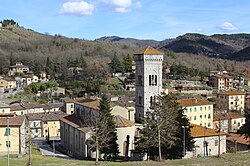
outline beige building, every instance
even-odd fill
[[[25,116],[16,116],[12,117],[0,117],[0,154],[7,154],[8,150],[7,146],[9,145],[9,150],[10,154],[25,154],[26,152],[26,146],[25,141],[26,143],[25,134]],[[9,130],[8,128],[9,125]],[[9,133],[9,137],[8,135]]]
[[[178,100],[178,101],[183,110],[184,108],[184,113],[187,117],[189,120],[189,122],[197,125],[204,126],[209,128],[213,128],[213,103],[203,99],[197,99],[193,98],[191,99],[184,99]]]
[[[233,77],[226,75],[212,75],[211,77],[210,75],[209,82],[209,86],[217,88],[219,90],[232,89],[233,87]]]
[[[0,86],[3,87],[5,88],[3,89],[8,89],[6,90],[11,89],[12,89],[16,88],[16,81],[13,79],[5,77],[6,78],[1,78],[0,81]]]
[[[245,100],[245,110],[250,110],[250,95],[248,95],[250,94],[246,95]]]
[[[60,137],[60,120],[59,122],[60,117],[62,117],[65,115],[61,112],[53,112],[49,113],[40,113],[28,114],[26,115],[29,125],[29,129],[30,127],[32,137],[44,137],[44,138],[52,140],[53,139],[59,139]]]
[[[8,77],[9,76],[14,76],[18,73],[21,74],[25,74],[29,72],[29,67],[24,65],[20,62],[18,62],[14,65],[9,67]]]
[[[226,132],[237,132],[244,123],[245,125],[245,116],[240,113],[234,112],[226,112],[228,113],[214,115],[214,119],[213,123],[214,125],[214,129],[218,129],[221,128],[221,131]]]
[[[218,94],[218,98],[217,103],[218,107],[220,107],[220,109],[227,110],[232,110],[241,111],[239,112],[244,113],[245,105],[245,94],[244,92],[236,91],[228,91],[226,92],[222,92]]]

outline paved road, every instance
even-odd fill
[[[48,145],[41,145],[39,146],[41,154],[45,156],[51,156],[55,157],[64,158],[71,159],[70,157],[64,154],[60,153],[60,152],[55,150],[55,153],[54,153],[52,148]]]

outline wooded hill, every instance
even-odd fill
[[[250,62],[245,60],[250,60],[249,50],[250,44],[250,34],[220,35],[215,35],[209,36],[197,34],[188,34],[180,36],[175,39],[168,39],[163,41],[147,40],[143,40],[128,38],[123,38],[114,36],[110,37],[104,37],[93,41],[75,38],[68,38],[61,35],[52,35],[39,33],[30,29],[26,29],[15,24],[16,25],[9,25],[0,28],[0,73],[6,73],[10,64],[14,62],[20,61],[29,66],[33,69],[37,65],[45,67],[47,56],[55,64],[59,64],[66,68],[71,66],[77,58],[83,56],[88,64],[98,61],[98,62],[108,64],[115,53],[119,59],[121,59],[128,54],[134,55],[133,54],[147,45],[151,45],[165,52],[165,56],[166,66],[170,67],[174,63],[178,64],[179,63],[189,67],[193,67],[203,71],[207,71],[211,69],[215,69],[219,66],[224,69],[231,71],[244,72],[249,72],[248,69]]]

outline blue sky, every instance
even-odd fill
[[[157,0],[0,0],[0,20],[7,19],[13,19],[18,22],[21,26],[43,33],[47,32],[53,35],[58,34],[69,37],[79,38],[93,40],[103,36],[108,36],[115,35],[123,37],[130,37],[142,39],[150,39],[161,40],[178,36],[187,33],[200,33],[208,35],[218,33],[250,33],[250,1],[246,0]]]

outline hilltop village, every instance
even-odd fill
[[[150,46],[134,54],[132,59],[130,55],[127,56],[127,69],[120,71],[118,62],[115,56],[110,64],[111,74],[110,78],[113,82],[110,86],[115,89],[120,85],[123,93],[110,93],[108,88],[105,93],[88,93],[93,89],[99,86],[90,81],[97,78],[100,73],[96,72],[91,77],[89,84],[83,94],[77,96],[77,88],[71,88],[62,83],[62,79],[56,79],[50,75],[49,60],[47,70],[31,71],[29,67],[21,62],[16,62],[10,66],[7,74],[0,77],[0,154],[15,154],[21,157],[29,152],[30,146],[39,146],[42,142],[46,143],[51,150],[52,155],[55,155],[55,150],[70,157],[80,159],[108,159],[113,158],[121,160],[132,161],[155,159],[161,154],[162,158],[167,159],[171,156],[175,158],[193,158],[211,156],[218,156],[222,154],[249,150],[250,139],[240,132],[246,122],[246,113],[250,108],[250,95],[249,91],[250,79],[241,75],[236,77],[229,72],[220,68],[210,71],[208,75],[195,80],[181,78],[182,72],[177,71],[182,67],[177,65],[170,68],[164,66],[164,53]],[[148,142],[149,149],[140,146],[140,142],[147,134],[145,128],[155,129],[152,123],[162,120],[163,124],[168,124],[167,128],[175,127],[180,131],[176,139],[177,143],[173,140],[177,154],[163,149],[169,143],[168,137],[164,137],[165,129],[157,131],[155,136],[159,136],[156,142],[162,140],[162,149],[153,152],[149,150],[160,146]],[[157,113],[163,116],[164,109],[161,109],[161,113],[157,112],[164,104],[156,104],[162,100],[167,103],[166,110],[179,111],[181,116],[188,121],[177,124],[173,120],[166,122],[164,118],[169,119],[170,114],[163,118],[156,115],[156,119],[151,118]],[[66,70],[76,77],[82,77],[83,65],[75,65]],[[116,144],[109,146],[111,138],[103,137],[102,132],[109,136],[113,134]],[[105,121],[105,117],[111,117],[111,122]],[[106,123],[106,125],[99,124],[99,122]],[[79,89],[81,85],[75,85]],[[116,87],[114,81],[118,82]],[[116,148],[116,154],[113,153]],[[168,101],[164,100],[164,96]]]

